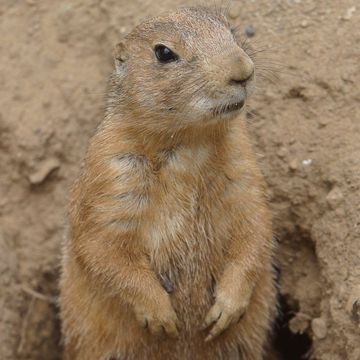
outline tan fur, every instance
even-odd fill
[[[264,196],[263,180],[256,163],[244,122],[236,116],[238,112],[223,113],[226,105],[245,99],[253,83],[253,63],[239,45],[222,13],[202,8],[186,8],[142,23],[118,45],[115,53],[117,69],[111,79],[106,118],[91,141],[82,173],[73,189],[69,208],[70,230],[65,246],[61,284],[61,308],[66,360],[132,359],[262,359],[275,311],[275,295],[271,263],[272,251],[271,219]],[[179,61],[161,65],[153,54],[155,44],[165,44],[179,56]]]

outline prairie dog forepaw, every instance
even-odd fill
[[[249,296],[241,297],[233,299],[231,295],[227,295],[223,293],[216,296],[215,304],[211,307],[205,319],[203,328],[206,329],[212,325],[208,335],[205,340],[206,342],[210,341],[214,338],[219,335],[231,325],[237,323],[241,318],[245,312],[247,307],[249,303]]]
[[[140,325],[144,328],[149,330],[152,335],[160,337],[164,335],[167,335],[171,337],[178,337],[179,320],[169,300],[163,304],[158,303],[154,306],[149,305],[148,307],[144,306],[141,310],[139,309],[135,310],[136,317]]]

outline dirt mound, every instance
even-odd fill
[[[360,360],[360,327],[359,323],[360,273],[359,259],[360,249],[360,92],[359,81],[360,9],[354,6],[355,2],[298,0],[284,2],[259,0],[230,3],[231,21],[242,28],[260,50],[264,47],[269,51],[259,52],[259,72],[274,82],[259,78],[259,89],[251,103],[247,118],[269,186],[269,196],[275,215],[275,225],[279,248],[278,262],[283,316],[277,325],[278,345],[285,359],[299,360],[302,356],[325,360]],[[118,38],[142,18],[179,5],[181,1],[165,1],[160,4],[150,1],[80,0],[76,2],[48,2],[3,0],[0,5],[1,28],[0,103],[0,225],[0,351],[2,359],[60,359],[61,351],[56,305],[59,256],[64,227],[65,206],[68,189],[76,175],[89,138],[102,117],[103,99],[107,78],[112,66],[111,50]],[[279,79],[273,78],[273,70],[279,74]]]

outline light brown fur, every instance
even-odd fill
[[[144,22],[128,35],[116,50],[116,71],[111,79],[106,118],[91,141],[82,173],[72,191],[69,209],[70,225],[69,236],[65,246],[61,284],[61,311],[66,360],[153,359],[236,359],[257,360],[263,358],[275,309],[275,293],[271,262],[273,245],[270,216],[264,196],[263,180],[255,159],[244,122],[236,116],[238,111],[223,113],[226,105],[245,99],[253,83],[253,64],[233,35],[223,14],[203,8],[187,8]],[[154,45],[161,43],[167,46],[179,55],[179,61],[160,65],[153,53]]]

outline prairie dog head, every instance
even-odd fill
[[[115,61],[116,69],[113,80],[119,90],[112,93],[112,102],[118,104],[111,110],[116,112],[116,106],[121,106],[122,110],[157,131],[172,131],[193,126],[203,126],[233,118],[243,106],[253,86],[254,78],[254,64],[232,32],[230,25],[224,14],[218,11],[200,7],[201,8],[186,8],[148,20],[139,25],[118,44],[115,50]],[[119,99],[113,97],[118,95]]]

